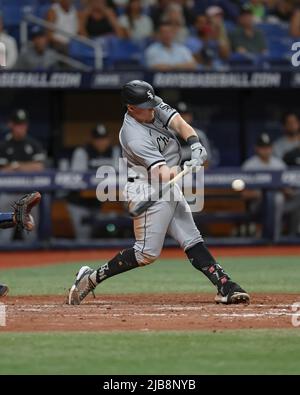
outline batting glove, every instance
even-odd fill
[[[198,170],[197,167],[199,167],[203,165],[207,158],[207,153],[206,149],[202,146],[200,142],[195,142],[195,143],[191,145],[191,160],[187,161],[184,163],[184,167],[193,167],[193,169],[192,169],[194,172]]]

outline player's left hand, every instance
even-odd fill
[[[198,142],[191,145],[191,152],[192,150],[191,156],[191,160],[184,163],[184,167],[193,167],[193,171],[197,171],[197,167],[199,167],[203,165],[207,158],[207,153],[206,149],[202,146],[200,142]]]
[[[16,225],[19,229],[24,229],[28,231],[32,231],[35,226],[34,220],[31,214],[31,210],[40,202],[41,198],[41,194],[38,192],[33,192],[25,195],[13,204],[14,214],[14,221]]]

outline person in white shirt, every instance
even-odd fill
[[[136,40],[141,40],[152,36],[153,32],[153,22],[149,16],[142,13],[142,9],[141,0],[129,0],[125,13],[119,17],[119,24],[124,28],[126,36],[131,39]]]
[[[289,188],[284,188],[274,193],[274,219],[275,241],[279,238],[282,232],[282,222],[283,216],[287,216],[288,234],[290,235],[294,235],[298,232],[300,223],[300,196],[299,191]],[[271,140],[268,134],[264,133],[258,137],[255,148],[256,154],[244,162],[241,169],[248,171],[258,171],[262,170],[269,171],[284,171],[287,167],[283,160],[274,156],[273,155],[273,149]],[[249,212],[262,214],[262,190],[246,190],[242,191],[242,195],[249,204]]]
[[[184,43],[189,35],[189,31],[186,25],[186,23],[184,15],[183,8],[180,4],[174,3],[170,3],[167,7],[165,12],[162,17],[162,21],[165,22],[170,23],[173,27],[175,31],[175,39],[177,42]]]
[[[173,26],[168,23],[162,23],[159,28],[158,37],[158,41],[150,45],[145,52],[145,56],[146,66],[151,69],[159,71],[193,70],[196,70],[197,64],[190,50],[185,46],[175,42],[175,33]]]
[[[57,3],[53,4],[49,10],[46,18],[48,22],[50,22],[54,24],[56,28],[70,34],[76,35],[78,32],[79,27],[78,14],[77,10],[73,4],[73,0],[59,0]],[[67,50],[67,46],[70,40],[70,38],[58,31],[53,31],[49,30],[48,34],[50,42],[56,50],[60,50],[64,52]]]
[[[273,156],[273,149],[270,137],[267,133],[262,133],[258,138],[255,147],[255,155],[246,160],[242,166],[243,170],[253,171],[262,170],[268,170],[272,171],[279,170],[286,170],[286,165],[282,159]]]
[[[16,41],[13,37],[9,35],[4,31],[4,27],[2,15],[0,13],[0,43],[4,44],[5,52],[5,65],[4,67],[8,69],[13,67],[15,65],[18,55],[18,50]]]

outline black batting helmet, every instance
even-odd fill
[[[144,109],[156,107],[158,105],[163,101],[160,97],[156,96],[153,87],[148,83],[144,81],[140,80],[134,80],[125,84],[122,89],[122,97],[125,104],[133,105],[140,108]]]

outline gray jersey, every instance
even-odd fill
[[[181,148],[173,130],[169,126],[172,119],[178,112],[165,103],[161,104],[155,108],[155,117],[153,123],[139,123],[127,113],[120,132],[120,142],[123,152],[123,156],[128,162],[128,177],[135,177],[137,173],[141,176],[141,171],[133,170],[135,166],[143,167],[143,172],[161,164],[166,164],[171,167],[181,164]],[[160,199],[144,213],[134,219],[134,229],[136,241],[134,245],[135,255],[139,265],[149,264],[159,256],[163,245],[166,233],[175,238],[184,250],[191,248],[196,244],[203,241],[202,237],[194,222],[190,209],[177,184],[174,190],[174,194],[180,194],[181,199],[168,201]],[[146,185],[147,181],[143,176],[127,183],[125,187],[126,198],[130,210],[135,208],[137,194],[143,200],[147,200],[149,189]]]
[[[148,170],[152,167],[161,164],[166,164],[169,166],[175,166],[180,164],[181,160],[181,148],[178,140],[169,125],[174,116],[178,114],[177,111],[163,102],[159,106],[155,107],[155,117],[153,123],[140,123],[126,113],[120,133],[120,143],[122,147],[123,157],[127,159],[129,168],[128,174],[133,177],[136,173],[131,168],[135,166],[142,166]]]

